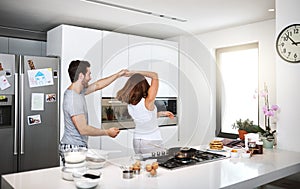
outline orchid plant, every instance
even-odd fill
[[[262,135],[268,139],[274,139],[274,134],[276,131],[277,130],[273,130],[272,132],[270,122],[271,122],[271,118],[274,118],[276,113],[279,109],[279,106],[275,104],[270,106],[269,101],[269,95],[268,88],[265,82],[264,87],[264,89],[259,92],[259,96],[263,98],[264,102],[262,109],[264,116],[264,121],[266,132]]]

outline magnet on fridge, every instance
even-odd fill
[[[1,76],[0,77],[0,89],[3,90],[4,90],[10,87],[11,85],[10,84],[4,75],[3,75]]]
[[[5,72],[6,77],[11,77],[12,75],[11,69],[6,69]]]
[[[28,60],[28,64],[31,70],[34,70],[35,68],[35,66],[32,60]]]
[[[50,94],[46,94],[46,102],[56,102],[56,94],[54,93]]]
[[[33,125],[42,123],[41,122],[41,117],[38,113],[38,115],[31,115],[27,117],[28,119],[28,125]]]
[[[53,78],[58,78],[58,71],[57,70],[53,70]]]

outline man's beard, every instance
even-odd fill
[[[88,82],[86,81],[82,81],[82,86],[83,84],[84,88],[88,88]]]

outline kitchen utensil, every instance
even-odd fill
[[[68,151],[64,152],[65,162],[71,164],[80,163],[85,161],[86,157],[87,149],[85,148],[80,148],[76,149],[70,149],[70,151]]]
[[[108,152],[96,149],[88,149],[87,156],[86,154],[86,159],[87,167],[91,169],[98,169],[102,168],[105,164],[108,156]]]
[[[101,172],[94,170],[87,170],[85,171],[77,171],[72,174],[76,187],[82,189],[88,189],[96,187],[99,183],[101,175]]]
[[[82,172],[86,171],[86,167],[84,166],[80,166],[82,167],[64,167],[63,166],[61,175],[64,180],[73,181],[73,175],[72,177],[73,172]]]
[[[191,158],[195,155],[196,149],[187,147],[182,147],[179,152],[176,153],[175,158],[180,159],[187,158]]]
[[[133,178],[134,174],[133,175],[133,170],[123,170],[123,178],[125,179],[129,179]]]

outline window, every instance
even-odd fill
[[[216,49],[217,70],[217,97],[216,101],[217,115],[216,113],[217,120],[216,125],[217,123],[216,132],[217,136],[231,138],[237,138],[238,131],[236,129],[232,129],[232,125],[236,120],[240,119],[244,120],[248,118],[258,124],[258,100],[253,98],[256,89],[258,89],[258,44],[256,43],[238,46]]]

